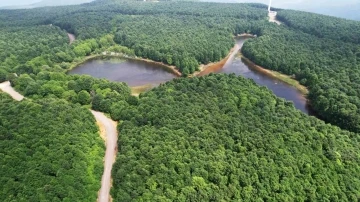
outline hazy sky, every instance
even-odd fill
[[[296,5],[303,7],[310,7],[317,6],[315,7],[321,6],[325,4],[328,6],[341,6],[345,5],[352,6],[350,5],[360,4],[360,0],[272,0],[274,6],[286,8],[295,6]],[[23,5],[28,5],[34,3],[42,1],[40,0],[0,0],[0,6],[4,6]],[[258,2],[267,4],[270,0],[229,0],[227,1],[238,2]],[[60,0],[52,0],[56,2],[62,1]],[[219,1],[223,1],[221,0],[216,0]]]
[[[20,6],[20,8],[25,8],[30,5],[41,2],[41,4],[37,4],[36,6],[52,6],[67,5],[71,5],[85,3],[91,2],[93,0],[0,0],[0,7],[16,7]]]
[[[324,6],[329,7],[348,6],[357,5],[355,4],[360,4],[360,0],[272,0],[272,2],[273,6],[277,7],[286,8],[293,8],[296,6],[298,6],[302,8],[307,8]],[[270,0],[238,0],[238,1],[254,2],[258,2],[268,4]],[[236,0],[233,0],[236,2],[237,0]]]
[[[24,5],[28,5],[42,1],[40,0],[0,0],[0,7],[7,6],[13,6]]]
[[[314,12],[341,17],[360,20],[360,0],[271,0],[274,7],[282,8],[286,8]],[[42,1],[40,0],[0,0],[0,7],[7,6],[29,5],[35,3]],[[199,0],[202,1],[229,2],[252,2],[268,4],[270,0]],[[58,4],[65,0],[52,0]]]
[[[284,8],[314,12],[322,14],[330,15],[339,17],[351,19],[360,20],[360,0],[272,0],[272,7]],[[270,0],[202,0],[200,1],[223,2],[252,2],[268,4]]]
[[[322,6],[324,5],[334,7],[347,5],[348,6],[359,4],[360,4],[360,0],[271,0],[273,1],[273,5],[277,7],[288,8],[292,8],[295,6],[299,6],[303,8],[316,7]],[[0,7],[3,6],[24,5],[28,5],[34,3],[42,1],[40,0],[0,0]],[[222,1],[227,2],[225,1],[238,2],[256,2],[268,4],[269,0],[208,0],[211,1],[217,1],[221,2]],[[60,0],[52,0],[56,2],[62,1]]]

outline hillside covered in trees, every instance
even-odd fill
[[[116,43],[130,48],[139,56],[172,65],[176,65],[184,75],[192,73],[202,64],[217,61],[226,56],[233,45],[232,36],[239,33],[250,32],[258,34],[266,19],[266,11],[257,4],[224,4],[185,2],[163,2],[159,4],[151,2],[117,1],[113,0],[100,0],[92,3],[76,6],[41,8],[26,10],[5,11],[0,13],[0,26],[3,32],[1,41],[12,44],[10,51],[2,50],[1,61],[7,61],[0,64],[9,70],[18,65],[26,65],[37,64],[32,69],[45,65],[58,71],[69,68],[69,63],[80,59],[91,54],[103,51]],[[77,36],[78,41],[70,46],[66,43],[66,34],[65,30]],[[26,41],[25,36],[30,36],[27,43],[18,44],[19,41]],[[38,44],[45,44],[49,44],[45,49]],[[22,50],[32,50],[28,54]],[[13,32],[14,28],[22,31]],[[129,56],[129,51],[124,52]]]
[[[288,26],[273,27],[265,31],[263,35],[244,44],[242,51],[244,55],[261,66],[290,75],[294,75],[297,80],[304,85],[308,87],[310,92],[308,98],[313,108],[319,115],[323,119],[331,123],[352,131],[360,132],[360,56],[359,31],[360,22],[346,20],[302,12],[292,11],[278,11],[279,19],[283,20]]]
[[[98,129],[95,123],[95,119],[87,109],[72,105],[65,101],[53,99],[46,99],[36,102],[25,100],[17,103],[4,93],[0,93],[0,182],[1,186],[0,195],[0,201],[95,201],[100,185],[100,181],[103,167],[102,162],[104,154],[104,145],[98,133]]]
[[[358,149],[359,145],[359,136],[327,124],[313,117],[309,117],[296,110],[292,104],[276,97],[266,88],[256,86],[255,82],[233,75],[213,75],[206,77],[174,80],[142,95],[136,107],[132,107],[119,118],[123,121],[120,127],[119,152],[113,172],[114,184],[112,195],[115,201],[317,201],[321,200],[334,201],[356,201],[359,197],[360,182]]]
[[[247,200],[270,201],[356,201],[360,199],[359,162],[359,137],[360,127],[360,71],[359,22],[295,11],[279,10],[278,19],[285,23],[280,26],[268,22],[266,6],[259,4],[234,4],[187,2],[143,2],[119,0],[98,0],[85,5],[0,11],[0,82],[9,80],[14,87],[28,98],[18,104],[0,92],[0,151],[1,160],[0,177],[2,188],[0,201],[94,201],[100,185],[103,151],[103,146],[89,108],[106,113],[120,123],[119,154],[113,171],[114,187],[111,192],[115,201],[235,201]],[[107,51],[120,53],[124,56],[146,58],[176,66],[185,76],[197,70],[199,65],[218,61],[226,56],[234,44],[233,36],[242,33],[252,33],[259,37],[246,41],[242,51],[245,56],[261,66],[293,76],[309,89],[309,101],[321,119],[350,131],[343,130],[295,110],[292,104],[276,97],[266,88],[257,86],[252,81],[230,75],[212,75],[207,77],[176,79],[137,97],[131,96],[127,85],[87,76],[66,75],[67,71],[87,59]],[[70,44],[66,33],[76,34],[76,41]]]

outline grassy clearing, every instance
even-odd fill
[[[146,85],[131,87],[131,91],[133,96],[139,96],[139,94],[147,91],[151,89],[152,88],[154,87],[150,84],[148,84]]]

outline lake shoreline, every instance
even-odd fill
[[[240,56],[244,63],[246,64],[253,69],[257,71],[265,74],[269,76],[277,79],[281,81],[294,87],[305,96],[309,93],[308,89],[304,86],[299,83],[300,82],[292,78],[288,75],[283,74],[279,72],[270,70],[258,65],[249,59],[244,56],[244,55],[240,53]]]
[[[207,74],[215,69],[218,69],[223,68],[223,67],[226,63],[232,54],[238,49],[238,46],[235,42],[235,44],[230,50],[227,56],[219,61],[206,64],[206,65],[203,64],[199,66],[200,71],[195,72],[190,76],[203,76]],[[240,37],[249,38],[255,38],[256,36],[251,34],[245,33],[241,34],[239,34],[233,37],[236,38]]]
[[[230,50],[227,56],[221,60],[217,62],[208,63],[207,65],[202,65],[204,66],[200,67],[200,71],[198,71],[190,75],[190,77],[201,76],[202,76],[206,75],[209,71],[213,71],[213,69],[221,68],[225,65],[227,61],[237,48],[238,45],[236,43],[235,46],[232,48]]]
[[[187,77],[203,76],[220,69],[227,63],[230,57],[240,57],[245,63],[254,70],[265,74],[273,78],[275,78],[283,82],[296,88],[305,98],[308,93],[308,89],[302,85],[296,80],[287,75],[274,71],[265,68],[258,65],[249,59],[244,56],[241,52],[241,47],[238,56],[233,52],[240,49],[236,43],[230,50],[226,57],[217,62],[209,63],[205,65],[200,65],[200,71],[197,71]],[[183,76],[176,66],[168,65],[162,62],[152,61],[154,60],[138,57],[133,57],[125,55],[121,53],[108,52],[104,52],[100,54],[94,54],[85,57],[76,62],[71,63],[70,67],[65,71],[68,72],[81,65],[91,60],[100,59],[116,58],[129,60],[142,61],[147,63],[154,64],[158,65],[169,71],[178,77]],[[140,93],[149,89],[148,85],[143,86],[133,86],[134,90],[134,95],[138,95]],[[253,38],[257,36],[250,34],[245,33],[234,36],[234,38],[241,37],[246,37]]]
[[[133,60],[138,61],[142,61],[148,63],[155,64],[161,66],[165,68],[178,77],[180,77],[182,76],[181,72],[179,72],[175,66],[166,65],[165,63],[154,61],[152,60],[139,57],[132,57],[121,54],[122,53],[107,54],[101,53],[103,54],[95,54],[82,58],[81,61],[71,63],[70,67],[66,69],[66,72],[68,72],[81,65],[91,60],[102,59],[116,58],[123,59]]]
[[[169,70],[175,75],[179,77],[183,76],[183,75],[176,66],[167,64],[149,59],[135,56],[136,57],[127,56],[120,53],[108,52],[106,51],[100,54],[92,54],[88,56],[86,56],[79,61],[70,63],[70,67],[66,69],[66,72],[68,72],[90,60],[97,59],[115,58],[130,59],[139,61],[143,61],[148,63],[160,65],[160,66],[164,67]],[[233,53],[234,51],[237,47],[236,43],[233,48],[231,48],[227,56],[219,61],[206,64],[207,65],[201,64],[199,67],[200,71],[197,71],[189,75],[188,77],[192,77],[200,75],[203,72],[209,68],[219,67],[220,66],[225,64],[228,59]],[[251,34],[245,33],[234,36],[234,38],[239,37],[246,37],[253,38],[257,36]]]

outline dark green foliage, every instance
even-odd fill
[[[104,154],[104,145],[98,134],[98,130],[95,124],[95,120],[89,110],[72,105],[67,102],[51,99],[45,99],[36,103],[29,101],[16,102],[3,93],[0,93],[0,180],[1,187],[0,194],[0,202],[15,201],[70,201],[82,201],[87,202],[96,200],[103,168],[102,161]]]
[[[285,26],[277,26],[266,22],[266,7],[258,4],[228,4],[189,2],[144,2],[109,0],[99,0],[86,5],[22,10],[0,11],[0,81],[9,80],[17,90],[36,102],[25,101],[15,103],[0,93],[0,165],[1,201],[95,201],[99,185],[103,151],[92,116],[88,110],[78,107],[82,105],[91,105],[92,109],[110,114],[113,119],[121,121],[118,158],[113,171],[114,185],[112,192],[115,201],[358,201],[360,188],[359,147],[358,135],[326,124],[313,117],[309,117],[294,109],[292,104],[276,97],[265,88],[256,86],[252,81],[225,75],[214,75],[202,78],[180,79],[172,81],[136,98],[130,96],[130,89],[124,83],[116,83],[85,76],[65,75],[64,70],[69,68],[71,62],[81,62],[86,56],[105,51],[120,52],[130,56],[136,55],[177,66],[184,75],[194,72],[200,64],[221,60],[233,45],[233,36],[242,33],[252,33],[260,36],[245,43],[243,50],[244,55],[262,66],[294,76],[310,90],[309,98],[313,107],[325,120],[354,131],[360,131],[360,56],[358,23],[312,14],[289,11],[279,11],[279,19],[285,22]],[[77,40],[70,45],[65,32],[75,33]]]
[[[76,12],[70,15],[60,17],[55,19],[53,23],[58,26],[79,37],[77,39],[83,39],[98,38],[106,34],[111,32],[112,24],[111,26],[111,21],[115,13],[108,13],[105,11],[101,11],[101,13],[98,11],[94,12]]]
[[[0,65],[6,66],[19,74],[24,73],[37,73],[49,67],[56,71],[68,68],[68,62],[72,62],[77,58],[82,58],[95,52],[99,53],[105,49],[114,52],[121,52],[131,56],[135,55],[176,66],[186,75],[192,73],[198,69],[200,63],[206,64],[210,62],[218,61],[226,56],[233,44],[232,38],[234,34],[247,32],[258,33],[263,22],[266,18],[266,9],[258,8],[253,4],[226,4],[191,2],[162,2],[158,3],[148,2],[122,1],[105,0],[77,6],[55,7],[46,9],[40,8],[29,10],[22,10],[6,11],[0,14],[0,26],[1,30],[0,45]],[[115,35],[115,41],[130,48],[126,49],[118,46],[108,47],[115,44],[109,43],[104,48],[101,37]],[[64,30],[77,35],[77,42],[71,46],[67,45],[68,41]],[[1,43],[5,49],[9,49],[5,44],[10,41],[13,50],[2,50]],[[18,43],[24,41],[30,44],[23,45]],[[27,24],[24,18],[28,19]],[[41,45],[48,45],[46,48]],[[21,40],[11,40],[14,38]]]
[[[308,87],[310,91],[308,97],[312,106],[323,119],[331,123],[336,124],[341,127],[353,131],[360,132],[360,45],[333,39],[333,35],[327,34],[320,39],[314,31],[309,34],[283,26],[274,26],[264,31],[262,36],[246,42],[242,50],[244,55],[261,66],[290,75],[294,75],[300,82]],[[319,25],[323,22],[321,20],[318,24],[316,20],[301,25],[310,29],[316,23],[319,27],[316,32],[321,31],[325,34],[327,28]],[[342,30],[350,35],[353,33],[349,30]],[[333,18],[328,17],[330,23]],[[321,18],[326,18],[322,15]]]
[[[310,13],[298,11],[286,10],[282,10],[278,12],[277,18],[282,21],[286,23],[290,27],[314,35],[321,38],[327,38],[340,41],[353,43],[360,44],[360,23],[357,21],[348,20],[339,18]]]
[[[358,136],[327,124],[313,117],[309,117],[296,110],[292,104],[276,97],[266,88],[256,86],[253,81],[231,75],[212,75],[207,77],[174,80],[142,95],[136,107],[128,107],[126,112],[120,117],[123,121],[120,127],[121,137],[118,142],[119,152],[113,171],[114,185],[112,192],[115,201],[319,201],[323,200],[334,201],[357,201],[359,197],[360,182],[358,149],[359,145]]]
[[[206,64],[210,62],[218,61],[225,57],[234,44],[230,31],[225,29],[221,29],[214,27],[216,22],[214,19],[204,19],[185,16],[170,17],[166,16],[139,16],[135,17],[129,16],[119,16],[117,19],[118,30],[115,36],[115,42],[134,49],[136,55],[141,57],[148,58],[166,63],[178,67],[180,71],[186,74],[195,72],[198,68],[200,63]],[[203,22],[208,21],[208,26]],[[144,33],[139,36],[139,32]]]
[[[6,82],[6,76],[7,78],[8,72],[5,70],[0,68],[0,83],[4,82],[5,80]]]
[[[65,32],[58,27],[46,25],[47,26],[20,27],[4,29],[0,27],[0,66],[9,67],[7,68],[14,69],[18,65],[27,63],[29,67],[26,71],[28,73],[36,72],[38,68],[39,69],[44,65],[52,65],[52,63],[49,59],[55,55],[56,51],[54,48],[62,46],[68,43],[68,38]]]

